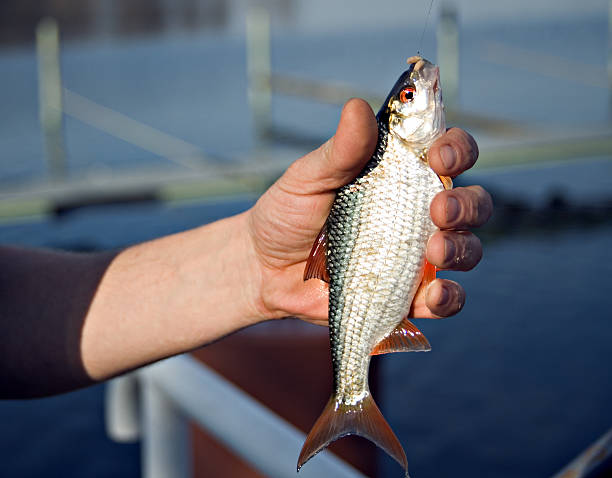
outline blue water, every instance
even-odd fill
[[[198,146],[207,152],[227,157],[248,153],[254,145],[253,128],[246,95],[246,59],[244,38],[239,35],[204,33],[189,35],[177,34],[112,42],[83,41],[65,44],[61,57],[64,84],[67,88],[98,103]],[[549,128],[580,129],[607,124],[609,118],[608,89],[587,84],[591,80],[606,83],[607,25],[604,14],[568,20],[531,20],[509,23],[483,23],[461,29],[460,103],[464,109],[498,118],[531,123]],[[273,31],[272,65],[275,71],[321,80],[331,80],[354,86],[357,90],[384,95],[403,67],[404,58],[418,48],[421,29],[395,27],[365,31],[349,27],[316,33],[281,29]],[[25,46],[0,52],[0,101],[3,113],[0,117],[0,185],[45,174],[44,150],[38,122],[38,97],[34,46]],[[65,134],[70,174],[79,174],[98,169],[160,166],[166,160],[68,117],[65,123]],[[273,101],[274,123],[309,136],[327,138],[336,126],[340,107],[278,96]],[[531,71],[514,65],[512,60],[489,59],[488,48],[500,44],[523,51],[544,67]],[[425,33],[420,50],[435,61],[434,23]],[[550,56],[577,67],[564,69],[549,67],[546,59]]]
[[[588,445],[612,426],[612,387],[609,366],[612,361],[612,301],[608,280],[612,273],[612,224],[592,230],[574,230],[501,241],[487,248],[482,263],[470,274],[447,274],[464,285],[467,292],[467,305],[457,317],[443,322],[419,321],[418,325],[432,344],[432,353],[384,358],[383,382],[395,384],[384,389],[385,413],[406,446],[414,477],[472,476],[502,478],[551,476]],[[382,476],[392,476],[393,465],[388,463]]]
[[[0,403],[0,418],[3,432],[0,436],[0,476],[15,478],[37,478],[41,477],[58,478],[70,478],[85,477],[97,478],[118,477],[132,478],[140,475],[139,444],[116,444],[106,437],[104,430],[103,399],[103,384],[83,390],[55,397],[32,401],[4,401]]]

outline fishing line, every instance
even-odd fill
[[[431,0],[429,6],[428,12],[427,14],[425,23],[424,28],[421,35],[419,43],[419,47],[416,54],[420,56],[420,49],[421,49],[424,36],[425,32],[427,28],[429,19],[431,14],[432,7],[435,0]]]

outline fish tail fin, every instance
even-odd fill
[[[406,455],[399,441],[379,410],[370,393],[369,393],[357,404],[347,404],[339,402],[335,396],[331,397],[322,413],[308,435],[300,453],[297,466],[298,471],[308,460],[321,451],[334,441],[347,435],[354,434],[361,436],[373,442],[398,462],[404,469],[408,478],[408,467]]]

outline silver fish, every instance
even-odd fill
[[[372,398],[368,387],[368,373],[371,355],[403,351],[426,351],[430,349],[428,341],[414,325],[406,319],[419,286],[431,282],[435,276],[435,268],[426,262],[425,253],[428,240],[437,229],[430,217],[430,204],[435,194],[451,186],[450,178],[440,177],[429,167],[426,156],[431,143],[446,130],[438,67],[420,57],[408,59],[409,69],[400,76],[377,115],[379,135],[375,153],[356,179],[339,190],[326,223],[314,244],[305,270],[304,279],[318,278],[329,282],[329,318],[333,373],[333,393],[324,410],[307,437],[298,460],[298,468],[336,439],[351,434],[361,435],[375,443],[402,465],[408,477],[406,454]]]

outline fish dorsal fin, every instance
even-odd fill
[[[395,329],[375,346],[370,355],[378,355],[397,352],[411,352],[430,351],[431,347],[427,339],[417,327],[405,317]]]
[[[396,460],[404,468],[407,478],[407,459],[401,444],[388,424],[371,396],[369,392],[360,401],[354,404],[348,404],[338,401],[335,395],[331,397],[322,413],[315,423],[306,439],[298,459],[297,470],[301,468],[306,462],[334,441],[347,435],[355,434],[370,440]]]
[[[303,280],[306,281],[313,278],[317,278],[329,283],[330,279],[327,269],[327,223],[326,221],[315,240],[308,258],[304,272]]]

